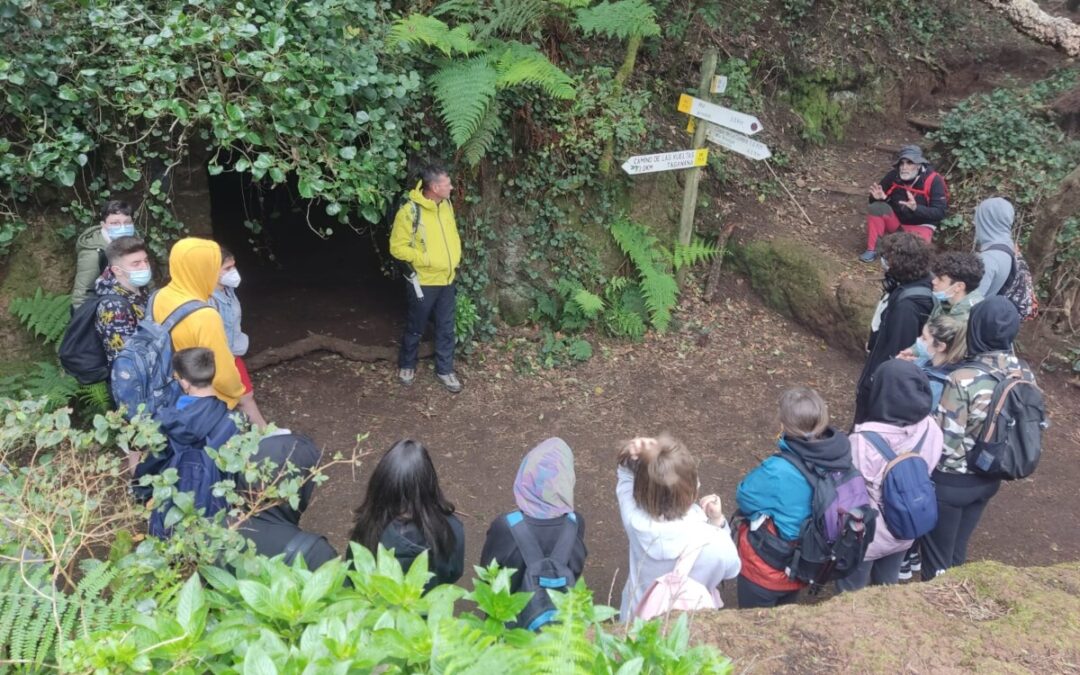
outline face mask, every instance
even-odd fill
[[[124,236],[134,236],[135,232],[134,223],[126,223],[128,224],[108,225],[105,226],[105,235],[109,238],[110,242]]]
[[[945,291],[933,291],[933,297],[940,302],[946,302],[950,300],[950,294]]]
[[[922,337],[918,337],[915,343],[913,351],[916,357],[921,360],[932,358],[928,350],[927,345]]]
[[[220,282],[222,286],[233,288],[237,288],[241,282],[241,277],[237,269],[233,268],[220,276]]]
[[[139,270],[125,270],[125,271],[132,286],[139,288],[146,286],[151,280],[151,269],[141,269]]]

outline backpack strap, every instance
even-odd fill
[[[999,243],[995,243],[986,247],[983,251],[990,251],[990,250],[1007,253],[1010,257],[1011,261],[1010,272],[998,291],[998,295],[1003,294],[1013,283],[1017,270],[1017,257],[1015,249],[1005,244]]]
[[[705,549],[705,544],[697,545],[691,544],[681,553],[674,566],[673,573],[684,578],[690,578],[690,574],[700,554]]]
[[[322,537],[319,535],[306,531],[300,530],[289,540],[284,550],[284,563],[290,567],[299,554],[303,554],[306,560],[307,556]]]
[[[200,309],[209,308],[209,305],[202,301],[193,299],[185,302],[172,311],[161,324],[163,331],[170,333],[177,324],[194,312]],[[151,310],[150,316],[152,317],[152,305],[148,303],[148,310]]]
[[[571,512],[568,516],[558,539],[549,557],[557,561],[568,564],[578,537],[579,524],[575,518],[569,517],[575,515]]]
[[[922,285],[916,286],[908,286],[901,289],[897,295],[895,302],[898,303],[904,299],[913,298],[928,298],[932,299],[933,295],[930,289]]]
[[[898,457],[882,436],[875,432],[871,431],[859,431],[858,433],[866,438],[885,459],[887,463],[886,470],[886,474],[902,457]],[[918,455],[923,445],[929,430],[930,429],[926,429],[914,448],[910,451],[902,453],[906,455],[909,454]]]
[[[544,554],[533,532],[529,529],[528,525],[520,511],[515,511],[506,516],[513,537],[518,548],[522,555],[526,569],[537,564],[546,557],[565,562],[568,560],[576,539],[578,528],[576,519],[567,518],[564,524],[558,540],[550,555]],[[555,588],[563,588],[566,584],[566,579],[554,580],[547,580],[541,576],[539,580],[541,586]]]
[[[408,202],[412,209],[413,216],[412,227],[412,244],[415,249],[415,247],[418,233],[422,224],[421,219],[421,211],[419,205],[410,198]],[[420,242],[426,245],[426,240],[423,234],[419,234]]]

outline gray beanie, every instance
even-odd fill
[[[900,148],[895,165],[899,165],[900,160],[906,159],[917,165],[926,165],[928,163],[922,152],[921,148],[917,145],[905,145]]]

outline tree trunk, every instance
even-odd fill
[[[331,352],[351,361],[370,362],[381,360],[396,361],[398,354],[398,347],[361,345],[336,337],[308,332],[308,336],[279,347],[269,348],[245,360],[248,370],[252,372],[321,351]],[[434,354],[433,343],[425,342],[420,345],[419,358],[425,358]]]
[[[1054,256],[1057,250],[1057,239],[1067,219],[1080,214],[1080,165],[1060,182],[1057,192],[1045,200],[1034,215],[1034,222],[1026,249],[1024,253],[1036,285],[1052,266]]]
[[[1034,0],[980,0],[985,4],[1003,14],[1010,23],[1021,33],[1041,43],[1052,47],[1072,57],[1080,56],[1080,26],[1067,18],[1054,16],[1042,10]]]
[[[632,35],[629,39],[623,63],[613,80],[614,84],[611,97],[612,102],[616,102],[622,94],[625,85],[632,73],[636,62],[636,56],[643,39],[642,35]],[[614,130],[611,137],[606,142],[599,166],[600,173],[607,176],[612,170],[615,139]]]

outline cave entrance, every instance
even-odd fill
[[[243,329],[251,338],[250,355],[306,337],[309,332],[337,337],[367,345],[387,345],[397,343],[403,326],[405,300],[400,282],[386,277],[380,269],[386,259],[385,244],[378,239],[387,236],[380,228],[373,231],[369,225],[355,230],[326,215],[318,205],[298,197],[285,186],[267,190],[253,185],[248,175],[228,171],[210,178],[211,221],[215,239],[234,253],[242,279],[239,293],[243,310]],[[324,239],[316,235],[309,226],[320,229],[331,228],[334,232]]]

